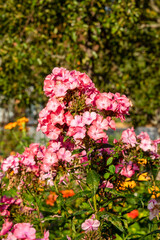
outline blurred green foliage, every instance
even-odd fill
[[[44,104],[45,100],[42,87],[45,76],[50,73],[53,67],[65,67],[70,70],[75,69],[81,71],[85,71],[92,79],[100,90],[123,93],[130,97],[134,105],[131,116],[134,126],[150,123],[153,118],[157,118],[157,112],[160,107],[160,67],[160,60],[159,56],[160,50],[160,2],[157,0],[98,0],[24,0],[8,0],[6,1],[0,0],[0,19],[1,25],[0,40],[0,93],[2,96],[2,104],[6,109],[8,106],[8,102],[12,99],[24,110],[32,104],[36,105],[40,104]],[[158,124],[157,119],[154,123]]]

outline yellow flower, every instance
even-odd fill
[[[120,184],[122,185],[119,186],[119,190],[126,190],[128,188],[132,188],[133,189],[136,185],[135,181],[131,180],[130,178],[126,178],[126,180]]]
[[[24,117],[23,117],[19,119],[18,118],[17,123],[19,127],[19,130],[21,130],[25,129],[25,124],[30,120],[28,118]]]
[[[12,122],[8,123],[8,124],[4,126],[4,129],[9,129],[10,130],[16,127],[17,126],[17,122]]]
[[[147,172],[146,172],[142,174],[138,177],[139,182],[140,181],[148,181],[152,179],[149,177]]]
[[[26,123],[30,120],[28,118],[24,117],[21,118],[17,120],[17,124],[20,125],[23,123]]]
[[[147,163],[147,159],[145,159],[141,158],[143,159],[138,159],[138,164],[142,165],[146,165]]]
[[[158,198],[160,195],[160,193],[156,193],[159,192],[160,192],[160,190],[157,186],[153,186],[149,188],[148,187],[148,192],[151,193],[152,193],[151,199],[152,198]]]

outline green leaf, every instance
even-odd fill
[[[111,158],[108,158],[107,163],[107,165],[110,165],[112,163],[113,159],[113,157],[109,157]]]
[[[76,149],[72,151],[72,155],[80,153],[85,149]]]
[[[117,233],[116,235],[116,240],[123,240]]]
[[[104,178],[107,179],[109,178],[110,174],[109,172],[108,172],[104,174]]]
[[[67,139],[71,138],[70,137],[66,135],[63,140],[64,143]]]
[[[85,197],[89,198],[93,196],[91,195],[93,195],[91,191],[85,190],[83,191],[81,191],[74,195],[75,196],[70,197],[66,200],[66,204],[67,204],[77,199],[77,198],[81,198]]]
[[[90,170],[87,175],[86,181],[89,186],[92,190],[94,194],[95,194],[98,188],[100,179],[99,175],[93,170]]]
[[[101,217],[110,222],[117,228],[122,232],[126,231],[125,230],[122,223],[121,219],[115,215],[111,213],[107,213]]]
[[[109,167],[109,171],[113,174],[115,173],[115,166],[114,165],[110,165]]]
[[[146,237],[153,234],[160,233],[160,230],[155,230],[145,235],[144,234],[142,238],[141,236],[138,240],[142,240]]]
[[[89,156],[89,154],[91,154],[93,152],[94,148],[92,148],[87,152],[87,156]]]

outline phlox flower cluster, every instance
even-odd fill
[[[133,127],[130,129],[128,129],[122,132],[121,140],[125,145],[126,146],[130,145],[132,147],[139,146],[139,148],[143,150],[145,152],[149,151],[151,155],[155,156],[156,158],[160,157],[157,155],[157,146],[159,142],[160,144],[160,139],[156,140],[151,140],[149,136],[146,132],[142,132],[138,135],[136,136],[135,132]]]
[[[21,199],[17,199],[10,197],[8,197],[4,195],[4,197],[3,195],[0,199],[0,216],[9,217],[10,215],[10,210],[8,210],[12,207],[10,206],[16,205],[20,205],[22,201]]]
[[[45,232],[47,231],[44,232],[44,237],[40,239],[36,238],[36,229],[29,223],[18,223],[14,225],[13,224],[13,223],[8,221],[8,218],[3,225],[0,234],[0,236],[6,235],[7,233],[7,237],[2,239],[3,240],[23,240],[21,239],[28,240],[49,240],[49,231]]]
[[[124,95],[122,96],[118,93],[115,94],[111,93],[100,93],[95,87],[92,81],[85,73],[81,73],[77,71],[69,71],[63,68],[54,68],[51,74],[47,76],[44,82],[44,88],[45,94],[50,98],[45,108],[40,112],[38,122],[39,120],[39,124],[37,130],[41,129],[44,134],[48,137],[53,140],[57,140],[60,135],[65,133],[68,137],[73,137],[75,141],[85,139],[83,138],[89,137],[95,141],[102,139],[107,137],[106,131],[110,128],[115,129],[115,123],[112,117],[116,117],[125,120],[124,115],[128,113],[129,108],[131,104],[128,98]]]

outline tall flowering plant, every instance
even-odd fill
[[[46,77],[44,83],[44,92],[49,98],[47,105],[39,114],[37,131],[41,130],[49,139],[46,147],[33,142],[22,154],[18,153],[3,160],[1,167],[1,192],[2,196],[0,202],[2,228],[0,234],[6,240],[15,239],[88,239],[140,239],[145,236],[157,236],[159,219],[159,189],[157,185],[157,179],[159,156],[157,146],[160,140],[151,140],[146,132],[136,136],[133,128],[125,130],[119,140],[114,140],[110,145],[107,132],[109,128],[116,130],[115,119],[125,120],[125,115],[128,114],[131,103],[127,97],[118,93],[100,93],[86,74],[75,71],[69,71],[63,68],[54,68],[51,74]],[[145,229],[136,233],[132,232],[133,219],[138,219],[140,224],[151,226],[146,234]]]

